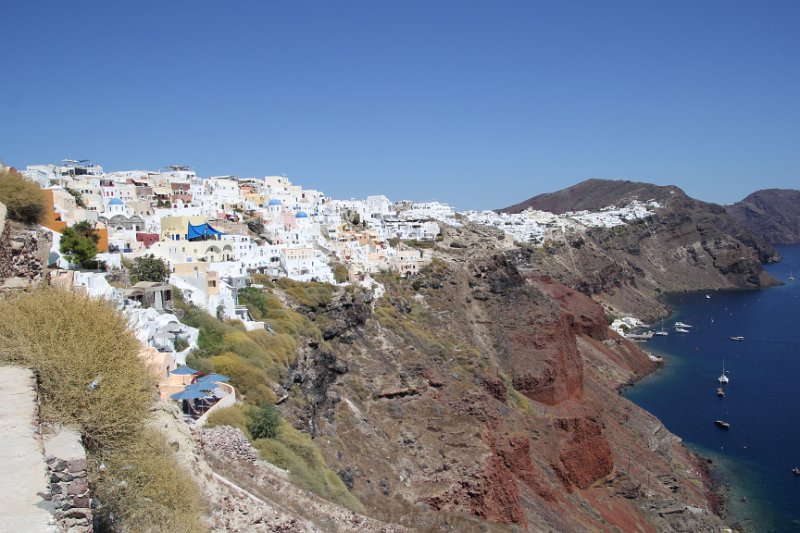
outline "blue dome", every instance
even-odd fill
[[[112,205],[124,205],[124,204],[120,199],[116,198],[112,198],[109,202],[109,206]]]
[[[268,205],[271,206],[278,206],[282,205],[282,204],[281,200],[277,199],[271,199]]]
[[[295,218],[308,218],[308,216],[305,212],[301,211],[299,211],[295,214]]]

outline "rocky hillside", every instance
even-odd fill
[[[533,249],[526,253],[538,256],[531,268],[540,275],[551,275],[563,283],[591,295],[621,312],[630,313],[650,320],[667,312],[656,299],[663,292],[734,288],[755,288],[778,283],[763,271],[762,263],[779,260],[779,254],[768,244],[742,227],[721,206],[692,199],[675,186],[664,187],[625,181],[590,180],[558,192],[539,196],[507,209],[514,213],[528,207],[560,213],[586,209],[595,210],[610,205],[622,206],[634,199],[641,201],[655,200],[661,205],[652,216],[628,225],[611,228],[591,228],[583,232],[560,234],[548,240],[543,249]]]
[[[776,189],[769,189],[754,192],[741,201],[725,208],[728,214],[755,235],[772,244],[800,244],[800,191],[796,190]]]
[[[321,326],[326,340],[309,344],[283,383],[289,397],[279,405],[286,419],[311,432],[331,468],[337,472],[374,519],[413,531],[639,531],[718,531],[722,524],[711,510],[706,472],[656,419],[618,395],[618,387],[653,370],[655,365],[638,347],[608,331],[604,310],[586,295],[536,271],[537,255],[520,250],[496,231],[469,227],[444,229],[444,240],[437,243],[434,263],[415,279],[401,279],[392,274],[379,276],[387,292],[377,300],[346,290],[325,307],[312,310],[296,306]]]

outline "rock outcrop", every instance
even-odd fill
[[[800,190],[771,189],[755,191],[741,201],[726,207],[726,211],[729,215],[752,233],[767,242],[778,245],[787,244],[800,244]]]

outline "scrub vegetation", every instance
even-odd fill
[[[0,200],[7,208],[7,215],[10,219],[27,224],[34,224],[38,222],[44,213],[46,208],[45,198],[38,184],[27,179],[14,169],[6,168],[0,171]]]
[[[322,310],[332,301],[336,286],[314,282],[307,283],[281,279],[274,283],[264,276],[255,276],[255,281],[263,287],[248,287],[238,291],[239,303],[246,306],[254,319],[265,323],[271,330],[245,331],[240,322],[219,320],[187,302],[178,293],[175,304],[184,314],[183,323],[200,329],[197,347],[187,359],[187,364],[196,369],[228,375],[245,403],[214,412],[208,419],[209,426],[228,425],[239,428],[251,441],[262,457],[281,468],[287,469],[293,483],[355,511],[363,511],[363,507],[338,476],[327,466],[323,456],[309,435],[296,429],[283,419],[275,405],[275,384],[280,383],[296,359],[299,346],[307,341],[322,342],[322,335],[315,322],[287,306],[282,297],[309,311]]]
[[[202,517],[206,512],[200,492],[188,473],[180,468],[163,434],[147,426],[150,412],[157,399],[154,379],[138,355],[140,345],[128,328],[124,317],[107,302],[64,290],[44,287],[0,299],[0,360],[34,368],[38,378],[42,421],[74,427],[81,433],[89,460],[89,475],[93,495],[101,503],[95,514],[108,522],[113,514],[115,526],[130,531],[204,531]]]

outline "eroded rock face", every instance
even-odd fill
[[[582,292],[558,282],[553,275],[542,275],[529,251],[498,248],[475,254],[467,228],[455,236],[466,248],[447,248],[442,260],[416,280],[391,280],[383,300],[359,310],[357,320],[347,319],[347,304],[331,306],[329,317],[316,312],[317,324],[337,323],[336,332],[323,346],[311,347],[290,375],[297,385],[289,394],[303,394],[305,399],[289,404],[306,407],[297,416],[303,429],[311,428],[330,466],[375,516],[398,523],[411,530],[505,531],[512,525],[523,531],[602,531],[617,527],[623,530],[670,531],[672,526],[653,509],[675,499],[671,489],[655,483],[656,473],[675,469],[685,502],[708,507],[702,484],[684,477],[691,458],[658,422],[617,394],[616,387],[653,369],[653,363],[634,345],[608,332],[604,310]],[[703,514],[701,525],[713,529],[721,524],[712,514]],[[496,242],[490,236],[479,234],[482,243]],[[662,435],[654,441],[640,438],[644,435]],[[284,411],[292,419],[297,406]]]
[[[583,418],[568,418],[555,421],[555,428],[566,433],[559,452],[559,463],[553,466],[567,488],[575,486],[581,489],[587,489],[595,482],[612,473],[614,466],[614,462],[608,440],[604,437],[601,424],[594,420]]]

